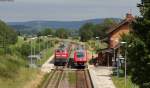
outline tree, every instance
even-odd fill
[[[126,46],[128,53],[127,52],[128,60],[127,58],[128,64],[128,70],[130,71],[131,75],[132,82],[133,82],[138,85],[139,85],[140,88],[150,88],[150,57],[150,3],[146,3],[145,1],[147,0],[142,0],[142,3],[140,8],[145,8],[141,10],[142,16],[137,18],[136,19],[135,23],[134,21],[132,26],[133,28],[133,32],[132,32],[128,35],[124,36],[122,39],[123,41],[127,41],[129,46],[127,48]]]
[[[20,51],[22,55],[28,57],[26,56],[30,55],[31,51],[31,46],[28,44],[27,43],[23,44],[20,48]]]
[[[87,23],[85,24],[80,28],[79,32],[80,38],[81,36],[81,41],[85,42],[93,37],[93,31],[92,30],[94,25],[91,23]]]
[[[60,38],[68,38],[69,37],[69,33],[66,29],[62,28],[58,29],[57,29],[55,33],[55,37],[56,36]]]
[[[118,24],[117,23],[114,19],[110,18],[106,18],[103,23],[94,25],[93,30],[94,35],[93,36],[94,38],[98,36],[98,37],[102,38],[101,39],[106,37],[107,35],[107,31],[114,26]]]
[[[53,30],[49,28],[47,28],[37,33],[38,36],[45,36],[52,35],[53,34]]]
[[[4,45],[8,44],[7,45],[13,44],[17,42],[17,33],[10,27],[5,23],[4,22],[0,20],[0,44],[4,46]]]

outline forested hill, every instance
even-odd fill
[[[106,19],[104,18],[100,18],[102,19],[94,19],[79,21],[34,21],[20,22],[8,22],[8,24],[18,30],[38,30],[42,28],[51,28],[56,29],[60,28],[71,29],[79,29],[83,24],[88,23],[92,23],[96,24],[101,23]],[[111,18],[114,19],[116,21],[120,21],[120,19],[118,18]]]
[[[4,22],[0,20],[0,41],[1,39],[0,44],[4,43],[4,42],[8,44],[12,44],[16,42],[17,40],[17,35],[15,31],[16,30],[14,30],[10,27]]]

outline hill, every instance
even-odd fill
[[[0,46],[4,46],[3,43],[12,44],[16,42],[17,40],[17,35],[15,31],[4,22],[0,20]]]
[[[18,31],[24,32],[27,31],[31,31],[31,29],[33,33],[34,32],[44,28],[51,28],[55,29],[62,28],[70,29],[74,29],[78,30],[83,24],[88,23],[92,23],[97,24],[102,23],[105,19],[106,18],[103,18],[99,19],[94,19],[79,21],[34,21],[20,22],[8,22],[8,24]],[[122,19],[116,18],[111,18],[118,22]]]

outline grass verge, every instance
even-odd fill
[[[114,85],[115,83],[116,88],[125,88],[125,80],[124,77],[119,77],[113,76],[112,78]],[[129,76],[127,79],[127,87],[126,88],[139,88],[137,85],[133,84]]]
[[[46,73],[48,74],[45,74],[41,82],[38,86],[37,88],[42,88],[46,87],[46,86],[48,82],[49,76],[51,73]]]
[[[26,84],[27,82],[32,80],[36,79],[37,71],[36,69],[22,68],[20,68],[20,70],[18,74],[16,75],[18,76],[12,79],[13,78],[6,78],[8,79],[4,78],[5,79],[1,78],[0,79],[0,88],[23,88]]]
[[[75,84],[76,82],[76,73],[74,72],[68,72],[68,78],[69,84]]]
[[[44,64],[44,62],[45,62],[50,58],[48,57],[52,56],[54,49],[55,48],[48,48],[50,49],[45,50],[47,49],[43,50],[42,54],[43,52],[42,59],[37,61],[37,64],[40,65]]]

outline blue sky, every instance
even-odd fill
[[[103,18],[112,17],[123,18],[127,12],[132,11],[133,15],[139,15],[138,9],[136,6],[136,4],[140,2],[140,0],[14,0],[13,2],[9,2],[5,1],[5,2],[0,1],[0,19],[4,20],[5,21],[22,21],[39,20],[43,20],[62,21],[72,21],[89,19],[98,18]]]

